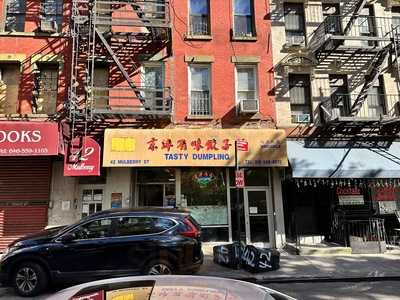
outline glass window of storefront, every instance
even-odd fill
[[[229,235],[227,195],[226,171],[222,168],[183,168],[181,172],[181,206],[186,207],[191,210],[193,216],[202,225],[203,241],[229,241]]]

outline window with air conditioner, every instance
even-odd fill
[[[43,0],[42,5],[42,13],[40,23],[40,31],[45,32],[52,33],[61,32],[62,27],[63,11],[63,0]]]
[[[292,123],[308,123],[312,122],[311,92],[310,87],[310,79],[309,75],[305,74],[289,74],[289,91],[290,97],[291,119]]]
[[[245,113],[255,113],[259,111],[259,104],[257,86],[257,67],[252,65],[236,65],[236,100],[239,105],[240,112]]]
[[[147,106],[154,110],[167,110],[166,104],[164,100],[164,83],[163,85],[164,79],[164,69],[162,64],[146,64],[143,68],[143,89],[144,93],[143,93],[145,100]]]
[[[233,30],[234,37],[255,37],[256,35],[254,21],[254,11],[253,0],[233,0],[234,4],[234,32]]]
[[[189,36],[205,36],[210,35],[209,0],[189,0]]]
[[[288,45],[302,45],[305,41],[305,26],[304,9],[304,5],[301,3],[284,3],[284,19],[285,25],[286,41]]]
[[[211,106],[211,65],[198,65],[194,64],[189,67],[190,78],[189,83],[190,87],[189,88],[190,93],[189,98],[190,98],[189,109],[189,115],[193,117],[206,117],[212,115]]]
[[[5,31],[24,32],[25,22],[25,18],[26,4],[25,0],[7,0],[6,10]]]

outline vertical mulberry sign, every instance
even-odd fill
[[[79,138],[75,138],[64,157],[64,176],[100,176],[100,146],[96,141],[89,137],[86,137],[82,139],[82,142]]]

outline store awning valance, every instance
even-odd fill
[[[306,148],[303,142],[297,141],[287,141],[288,157],[293,173],[293,178],[400,178],[400,142],[394,142],[389,149],[373,149],[313,148]]]

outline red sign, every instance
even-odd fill
[[[397,199],[400,199],[399,196],[399,189],[395,187],[377,187],[373,189],[372,190],[372,199],[374,199],[376,201],[397,201]]]
[[[239,170],[235,171],[235,184],[237,188],[244,188],[245,184],[244,174],[244,170]]]
[[[0,122],[0,156],[38,156],[57,155],[59,142],[58,124],[50,122]]]
[[[75,138],[72,143],[72,147],[66,152],[70,154],[68,158],[66,154],[64,157],[64,176],[100,176],[100,146],[96,141],[89,137],[85,137],[82,141],[79,138]]]
[[[248,152],[249,150],[249,144],[246,140],[242,139],[238,140],[237,139],[236,145],[237,143],[237,150],[239,151]]]
[[[362,193],[360,189],[356,187],[337,187],[336,191],[338,196],[343,195],[361,195]]]

